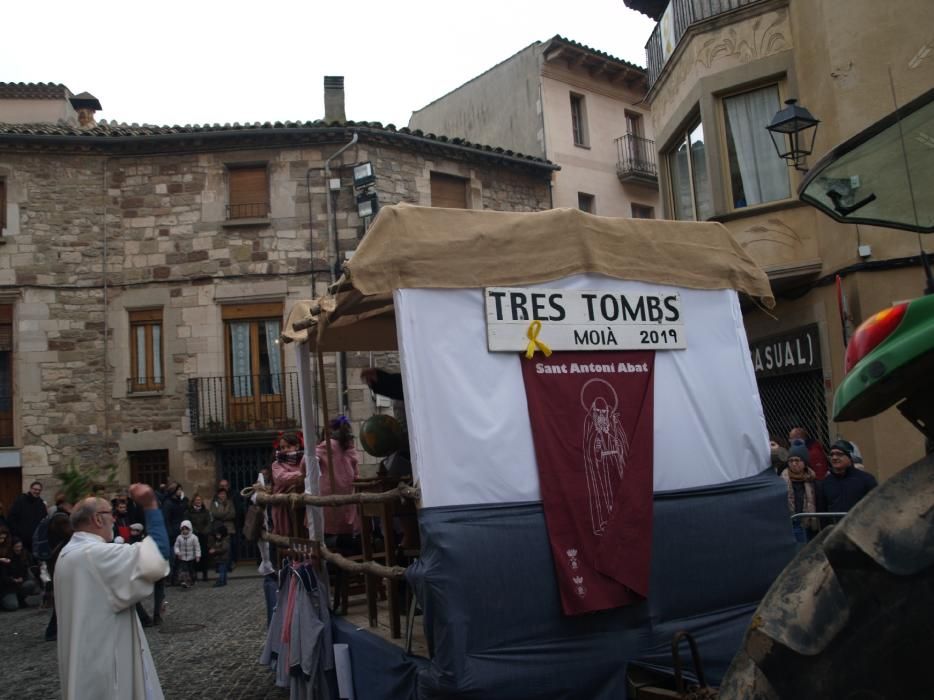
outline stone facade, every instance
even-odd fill
[[[0,142],[0,169],[17,222],[7,229],[0,250],[0,286],[14,298],[14,446],[20,455],[23,480],[54,482],[54,475],[71,464],[117,464],[121,483],[129,483],[128,451],[168,450],[171,476],[182,481],[189,493],[209,491],[218,476],[216,444],[193,435],[188,380],[229,375],[222,309],[238,304],[275,303],[286,313],[293,301],[310,297],[313,275],[316,293],[323,293],[329,280],[324,161],[350,139],[351,128],[330,128],[326,139],[315,131],[317,142],[296,144],[231,137],[221,146],[195,142],[146,154],[131,154],[134,135],[116,141],[119,145],[78,152],[81,136],[57,148],[37,135],[27,147]],[[341,259],[354,248],[366,229],[356,210],[348,165],[368,160],[373,163],[380,203],[431,204],[430,173],[439,172],[464,177],[469,183],[469,207],[510,211],[532,211],[548,208],[551,166],[543,161],[523,163],[494,158],[480,149],[428,147],[372,129],[377,138],[362,139],[329,166],[342,185],[333,200]],[[161,308],[164,382],[156,391],[131,391],[130,311]],[[229,167],[242,163],[267,164],[270,214],[259,221],[227,218]],[[368,355],[347,358],[352,420],[362,420],[372,413],[371,395],[359,383],[359,370],[370,363]],[[283,352],[285,372],[295,370],[292,352]],[[395,358],[380,356],[379,367],[392,367]]]

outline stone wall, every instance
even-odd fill
[[[328,280],[324,162],[341,144],[322,146],[137,156],[0,153],[0,166],[18,194],[19,230],[0,249],[0,286],[18,288],[22,296],[15,309],[15,401],[17,446],[22,448],[23,478],[54,481],[54,474],[69,464],[117,463],[123,483],[129,479],[126,451],[167,448],[173,477],[181,479],[189,491],[208,489],[216,477],[212,446],[193,439],[187,417],[189,378],[225,375],[223,304],[282,301],[286,312],[293,301],[311,296],[311,275],[315,273],[317,293],[323,293]],[[335,220],[341,255],[353,250],[365,231],[357,215],[350,183],[350,163],[372,159],[381,204],[408,202],[430,206],[430,173],[435,170],[468,178],[473,208],[531,212],[549,206],[549,178],[514,169],[451,160],[383,144],[358,144],[330,166],[344,184],[335,198]],[[162,307],[165,384],[163,391],[134,394],[126,391],[130,374],[128,309]],[[226,165],[247,162],[268,162],[271,212],[266,222],[245,226],[226,221]],[[369,393],[359,383],[359,370],[369,362],[348,361],[352,411],[368,414]],[[292,353],[285,352],[285,371],[293,369]],[[393,366],[393,357],[382,357],[380,366]]]

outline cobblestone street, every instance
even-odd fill
[[[164,625],[146,629],[165,696],[169,700],[189,698],[208,700],[230,698],[256,700],[288,697],[288,691],[274,687],[272,674],[257,663],[265,635],[265,611],[260,577],[231,579],[227,588],[212,589],[213,582],[200,583],[190,590],[175,587],[167,589],[168,606]],[[4,690],[0,696],[36,700],[60,697],[55,643],[44,642],[43,633],[50,614],[47,610],[29,609],[0,614],[0,656],[2,660]],[[151,612],[152,598],[143,602],[146,610]]]

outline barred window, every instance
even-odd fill
[[[144,483],[156,488],[161,484],[167,483],[169,476],[169,457],[168,450],[148,450],[146,451],[132,451],[127,453],[131,472],[131,482],[136,483]]]

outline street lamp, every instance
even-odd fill
[[[820,122],[804,107],[797,105],[797,99],[792,98],[785,101],[786,106],[777,112],[770,123],[766,128],[769,132],[774,146],[779,157],[784,159],[788,164],[798,170],[807,171],[801,165],[804,158],[812,153],[817,126]]]

